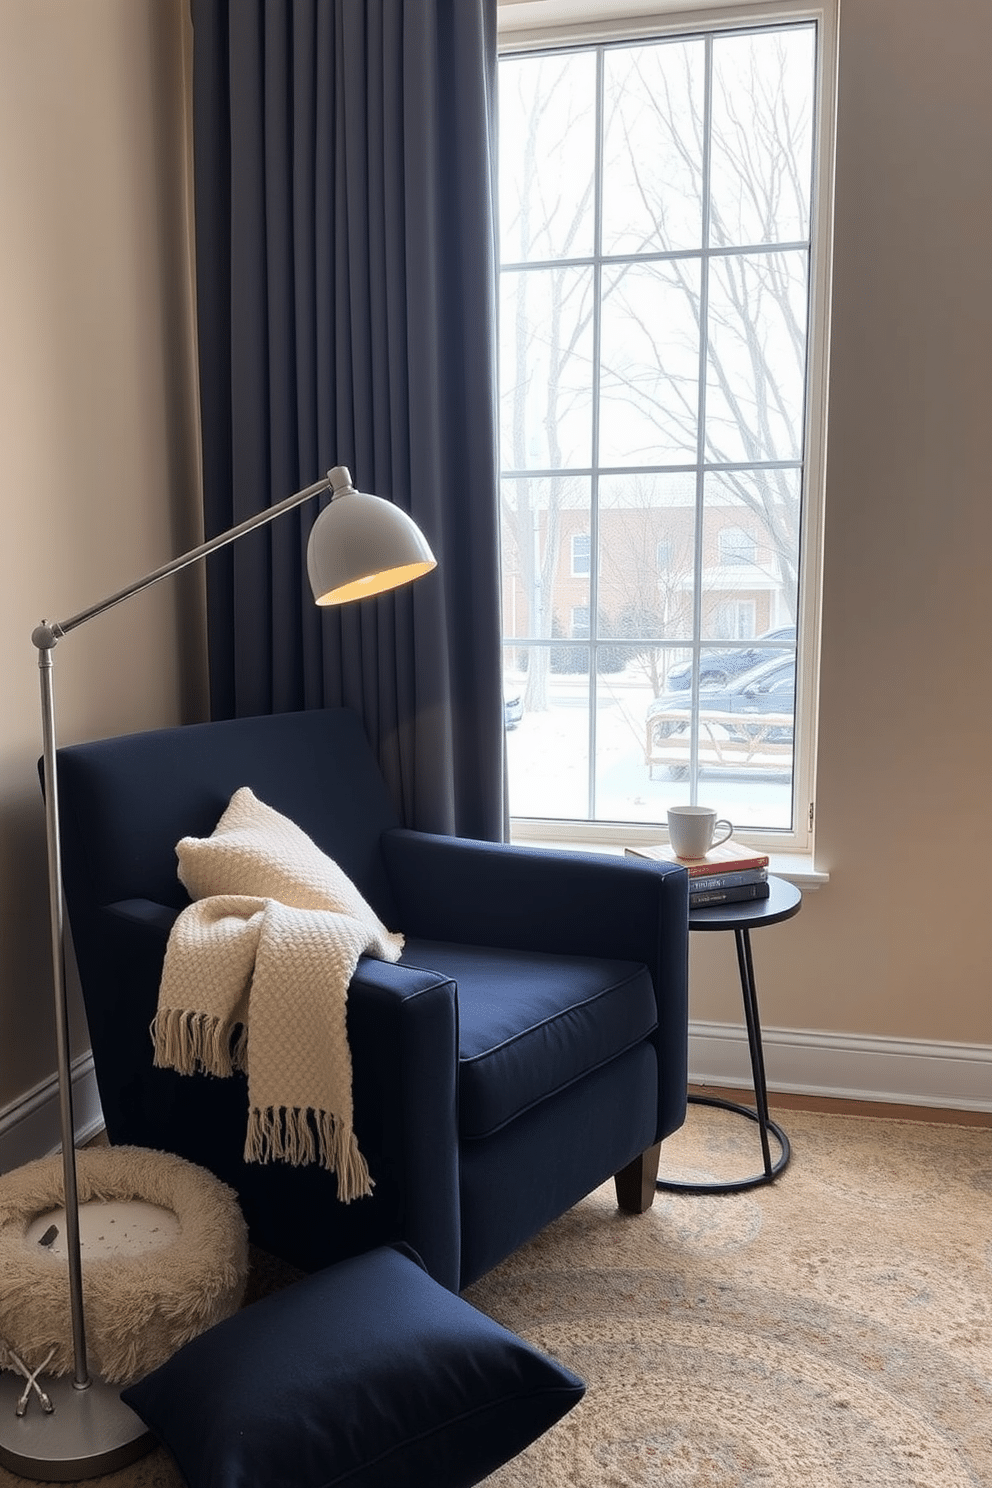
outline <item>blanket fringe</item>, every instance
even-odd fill
[[[150,1029],[154,1044],[154,1066],[162,1068],[171,1068],[183,1074],[206,1073],[224,1077],[246,1069],[247,1047],[247,1027],[242,1024],[236,1025],[234,1039],[229,1022],[206,1013],[174,1008],[158,1011]]]
[[[244,1156],[246,1161],[264,1163],[280,1159],[294,1165],[318,1163],[337,1175],[338,1199],[346,1204],[356,1198],[372,1195],[373,1185],[365,1159],[360,1152],[354,1130],[333,1113],[296,1107],[271,1107],[263,1109],[253,1106],[250,1110]]]

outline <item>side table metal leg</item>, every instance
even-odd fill
[[[738,961],[754,1088],[755,1109],[722,1098],[690,1094],[687,1099],[690,1104],[710,1106],[746,1117],[759,1126],[763,1164],[762,1172],[744,1178],[695,1182],[658,1177],[655,1187],[662,1191],[707,1194],[741,1192],[773,1181],[789,1163],[791,1147],[787,1134],[769,1115],[761,1030],[749,934],[747,928],[735,928]],[[769,1141],[770,1134],[778,1142],[781,1152],[773,1163]]]
[[[744,1010],[750,1053],[752,1076],[765,1175],[770,1179],[772,1175],[772,1164],[769,1140],[769,1123],[766,1076],[749,932],[745,927],[735,931]]]

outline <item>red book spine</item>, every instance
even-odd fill
[[[768,867],[769,859],[768,854],[756,854],[752,857],[723,862],[707,861],[681,862],[681,866],[686,867],[690,878]],[[674,859],[678,864],[681,860]]]

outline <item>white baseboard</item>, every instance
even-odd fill
[[[992,1111],[992,1046],[865,1036],[772,1028],[761,1031],[768,1090],[827,1097],[974,1111]],[[751,1087],[751,1069],[745,1028],[721,1023],[691,1022],[689,1054],[690,1080],[694,1083],[746,1088]]]
[[[0,1172],[8,1172],[26,1162],[59,1150],[61,1146],[61,1125],[57,1076],[53,1076],[21,1097],[0,1114]],[[91,1053],[87,1052],[72,1063],[73,1113],[77,1143],[85,1142],[102,1128],[103,1119]]]

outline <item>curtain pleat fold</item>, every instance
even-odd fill
[[[359,486],[409,510],[435,548],[438,570],[406,589],[327,612],[313,606],[305,573],[306,540],[318,503],[288,515],[209,560],[208,637],[213,717],[227,717],[344,704],[361,714],[405,822],[420,829],[497,839],[504,828],[503,743],[499,616],[496,352],[495,138],[496,0],[193,0],[194,138],[198,322],[206,532],[211,536],[345,463]]]

